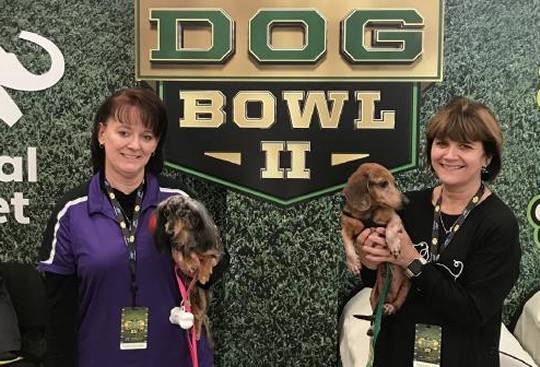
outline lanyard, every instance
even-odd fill
[[[175,274],[180,292],[182,297],[181,307],[183,307],[186,312],[191,312],[191,306],[189,298],[194,285],[197,279],[197,275],[193,277],[187,289],[187,291],[182,279],[179,274],[180,269],[177,267],[175,267]],[[186,335],[190,352],[193,367],[199,367],[198,360],[197,346],[196,333],[195,327],[191,327],[191,337],[190,334],[190,330],[186,330]]]
[[[450,226],[449,232],[441,246],[438,246],[439,240],[439,234],[441,217],[442,195],[442,188],[434,210],[434,215],[432,231],[431,249],[432,261],[438,261],[440,254],[446,248],[469,214],[478,204],[484,192],[485,187],[482,182],[476,194],[471,199],[461,214],[451,227]]]
[[[137,188],[136,199],[131,222],[125,217],[120,204],[107,180],[105,180],[105,187],[113,208],[117,222],[118,222],[126,245],[129,251],[129,264],[131,276],[131,285],[130,289],[132,294],[132,306],[135,307],[136,305],[137,283],[136,285],[136,252],[135,235],[139,220],[143,195],[143,183]]]

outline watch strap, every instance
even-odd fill
[[[409,263],[409,264],[405,270],[405,274],[409,279],[415,277],[419,276],[421,274],[423,267],[428,262],[422,257],[414,259]]]

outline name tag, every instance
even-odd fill
[[[413,367],[427,367],[440,366],[442,333],[442,329],[439,325],[421,324],[416,324],[415,332],[414,351],[414,356]]]
[[[127,307],[122,309],[121,317],[120,349],[123,350],[147,349],[148,330],[148,317],[149,311],[147,307]]]

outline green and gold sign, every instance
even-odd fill
[[[400,1],[398,6],[392,1],[283,1],[269,0],[241,1],[189,0],[180,2],[139,0],[136,4],[137,41],[136,76],[139,80],[157,81],[160,94],[168,108],[170,127],[166,153],[167,165],[283,205],[287,205],[340,189],[350,174],[364,161],[377,161],[396,172],[416,167],[418,98],[421,86],[442,79],[442,1]]]

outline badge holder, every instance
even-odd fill
[[[415,332],[414,351],[414,356],[413,367],[429,367],[440,366],[441,352],[442,329],[439,325],[421,324],[416,324]]]
[[[147,307],[131,307],[127,308],[122,308],[121,321],[120,346],[120,350],[127,350],[146,349],[147,347],[148,333],[148,317],[149,311]]]

